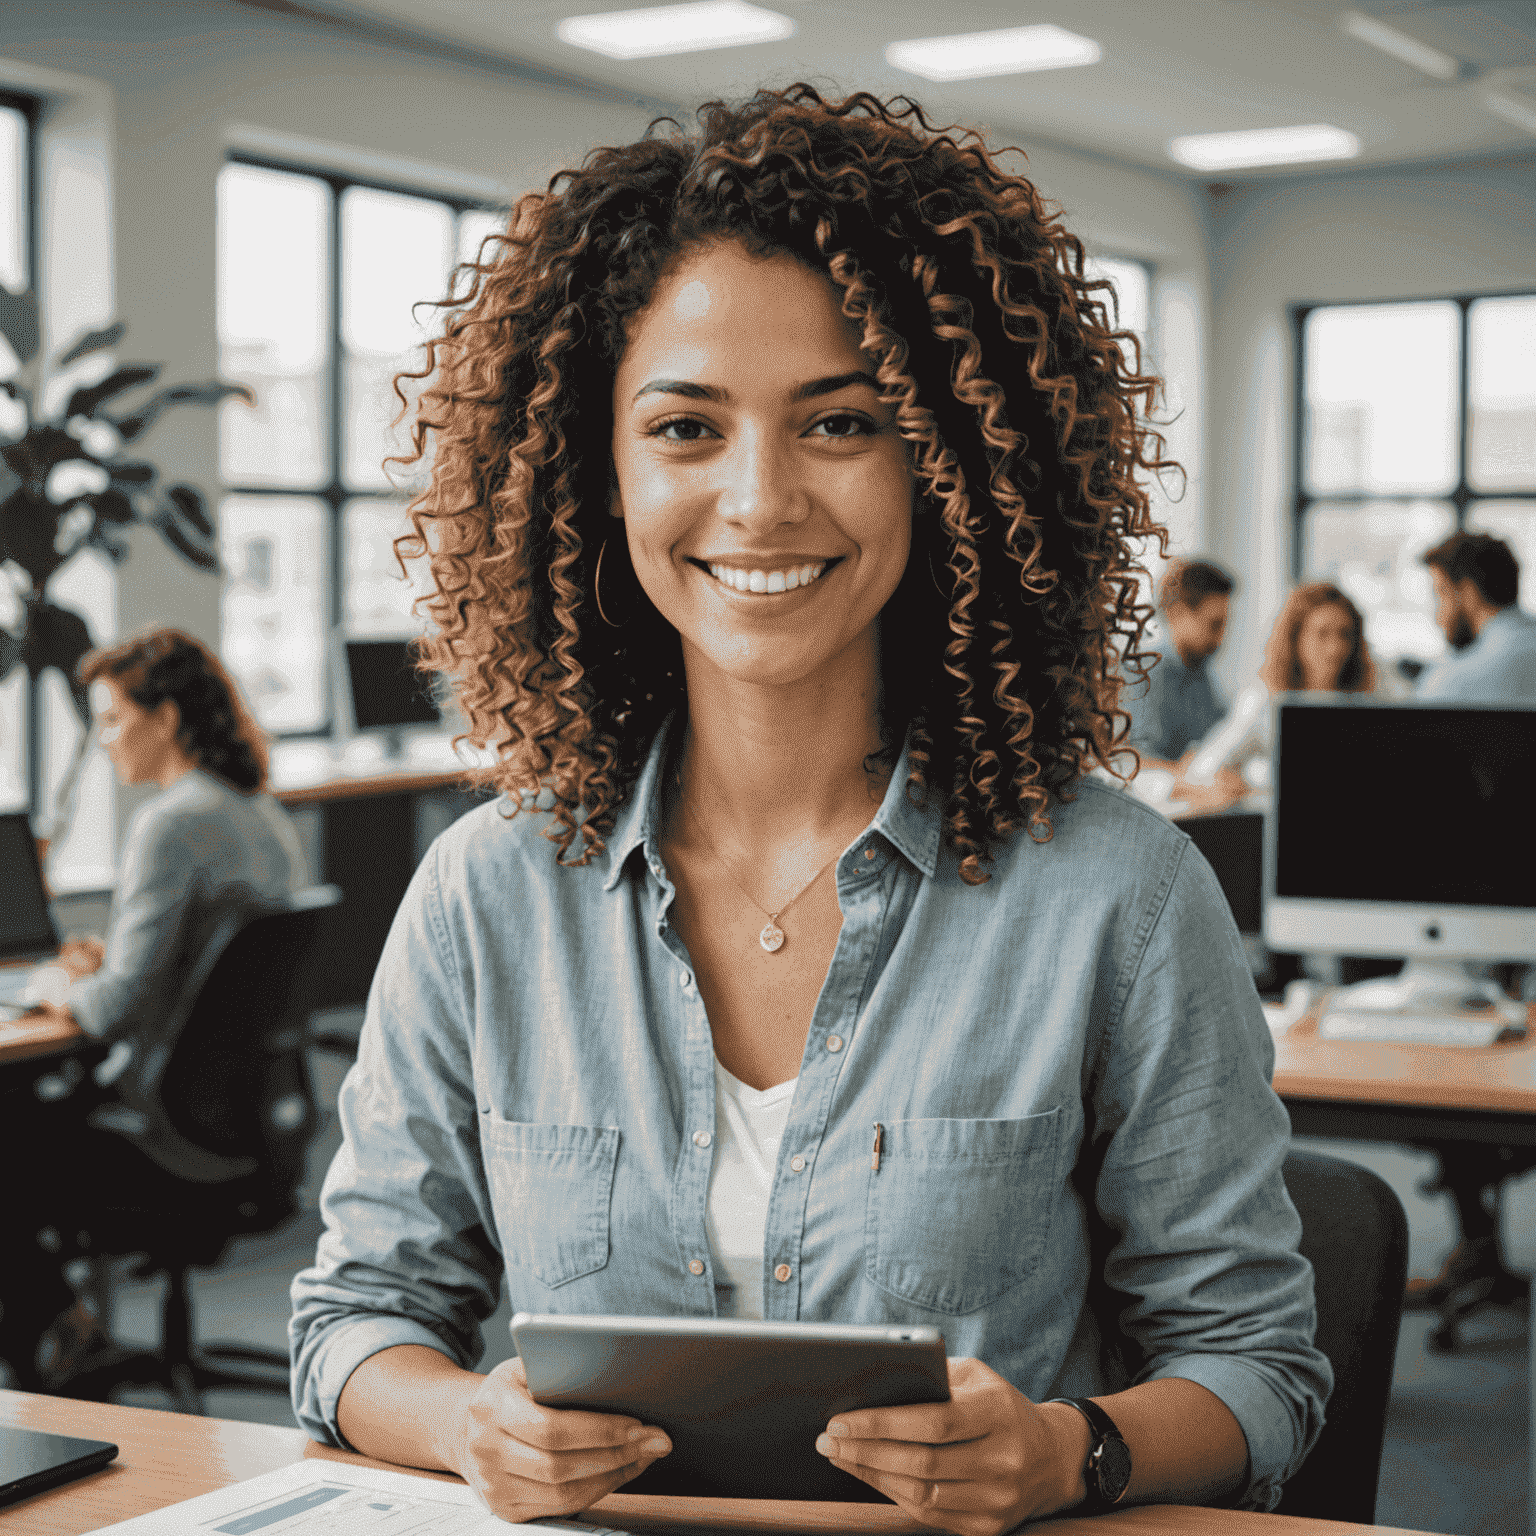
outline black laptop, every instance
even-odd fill
[[[10,1427],[0,1427],[0,1506],[10,1504],[102,1468],[118,1455],[118,1447],[114,1444]]]
[[[0,903],[0,962],[35,960],[51,956],[59,948],[59,939],[51,916],[36,845],[27,814],[19,812],[0,815],[0,890],[6,891],[6,900]]]

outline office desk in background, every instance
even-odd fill
[[[310,1456],[363,1465],[387,1465],[315,1445],[299,1430],[0,1391],[0,1424],[109,1441],[119,1445],[119,1457],[104,1471],[0,1510],[0,1536],[74,1536],[254,1477]],[[815,1504],[625,1496],[621,1492],[580,1515],[583,1521],[666,1535],[780,1532],[806,1536],[917,1536],[925,1530],[891,1505]],[[1170,1506],[1128,1510],[1090,1519],[1045,1521],[1029,1527],[1045,1536],[1368,1536],[1394,1536],[1387,1528],[1246,1513]]]
[[[325,962],[317,979],[316,1008],[356,1005],[364,1000],[396,910],[427,847],[440,832],[486,796],[471,785],[471,768],[454,756],[449,738],[437,736],[415,739],[401,758],[387,758],[375,741],[361,742],[338,754],[322,742],[280,742],[272,756],[270,791],[293,815],[308,853],[313,880],[338,885],[344,893],[344,903],[328,921],[320,943]]]

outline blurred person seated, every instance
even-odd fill
[[[95,1080],[111,1094],[175,1022],[175,1004],[192,969],[231,909],[274,907],[308,882],[298,836],[284,809],[266,792],[267,744],[222,665],[201,642],[175,629],[159,629],[83,658],[78,675],[87,684],[99,740],[123,785],[155,783],[161,791],[135,813],[125,834],[107,935],[66,944],[36,1014],[71,1023],[112,1047]],[[114,1189],[142,1195],[168,1178],[126,1134],[72,1124],[69,1134],[32,1162],[42,1173],[29,1192],[13,1191],[5,1240],[12,1253],[2,1282],[8,1348],[14,1348],[19,1312],[41,1324],[34,1361],[11,1362],[21,1374],[34,1366],[43,1389],[65,1382],[108,1343],[88,1308],[76,1301],[57,1264],[31,1239],[39,1229],[64,1225],[76,1197],[110,1203]]]
[[[1230,804],[1249,789],[1267,786],[1274,696],[1285,692],[1375,693],[1378,688],[1378,672],[1364,637],[1362,615],[1346,594],[1332,583],[1315,582],[1295,588],[1276,619],[1256,681],[1242,690],[1229,714],[1191,753],[1172,791],[1175,799],[1209,799],[1213,790],[1218,803]]]
[[[1167,642],[1142,687],[1128,703],[1133,719],[1127,743],[1139,750],[1144,776],[1137,780],[1143,798],[1164,799],[1169,785],[1182,776],[1196,744],[1217,725],[1226,713],[1206,666],[1219,649],[1228,626],[1234,580],[1223,568],[1209,561],[1191,560],[1172,563],[1159,588],[1159,604]],[[1199,802],[1216,798],[1207,786],[1194,796]]]
[[[1477,704],[1536,704],[1536,619],[1518,609],[1520,566],[1508,544],[1487,534],[1458,532],[1421,557],[1430,570],[1436,598],[1435,618],[1454,654],[1419,677],[1416,697],[1426,701]]]

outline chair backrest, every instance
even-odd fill
[[[303,1151],[314,1124],[314,1110],[304,1063],[306,999],[316,936],[325,914],[342,899],[337,887],[327,886],[296,893],[281,910],[232,907],[187,982],[177,1024],[134,1064],[118,1086],[123,1100],[145,1123],[136,1139],[147,1153],[169,1171],[194,1182],[215,1183],[261,1170],[278,1183],[301,1176]]]
[[[1316,1345],[1333,1364],[1334,1386],[1321,1436],[1301,1468],[1286,1484],[1277,1513],[1372,1525],[1407,1270],[1407,1221],[1399,1198],[1381,1178],[1362,1166],[1314,1153],[1293,1151],[1284,1163],[1284,1180],[1302,1223],[1300,1250],[1314,1269],[1317,1312]]]

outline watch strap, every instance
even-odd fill
[[[1126,1442],[1110,1415],[1099,1405],[1090,1399],[1062,1397],[1047,1401],[1072,1406],[1086,1419],[1092,1432],[1092,1441],[1085,1473],[1086,1499],[1072,1512],[1088,1514],[1102,1513],[1116,1507],[1127,1485],[1123,1485],[1110,1497],[1096,1474],[1104,1443],[1112,1440],[1125,1447]]]

